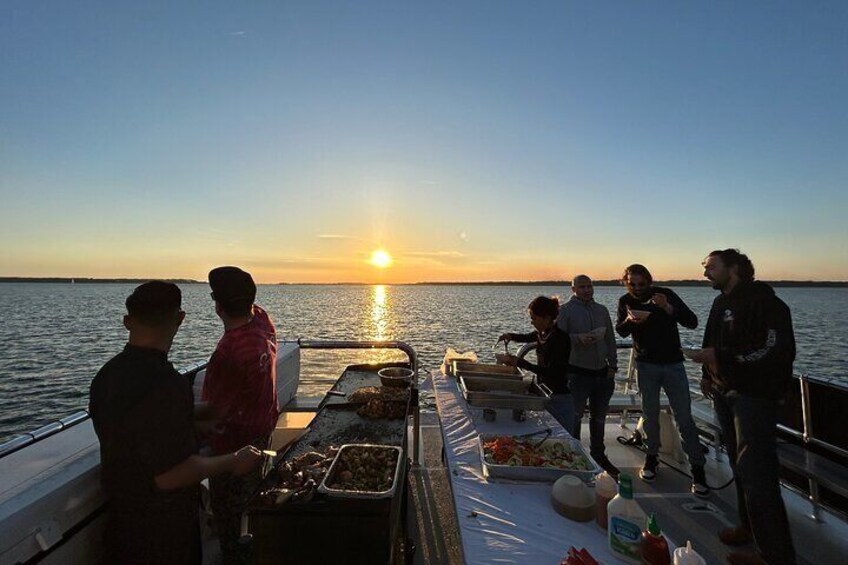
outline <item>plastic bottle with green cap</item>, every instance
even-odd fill
[[[641,563],[641,555],[642,527],[647,518],[645,513],[633,498],[632,476],[622,473],[619,478],[619,492],[609,503],[607,511],[608,515],[608,537],[610,550],[621,560],[637,565]]]
[[[668,544],[661,531],[657,522],[656,516],[653,512],[648,518],[646,530],[642,534],[642,565],[671,565],[671,558]]]

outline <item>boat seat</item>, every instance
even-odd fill
[[[848,481],[845,480],[846,470],[844,466],[825,457],[811,452],[798,445],[779,441],[777,448],[780,465],[811,480],[843,497],[848,498]]]

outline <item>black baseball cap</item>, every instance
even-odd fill
[[[135,288],[125,302],[128,314],[139,320],[144,324],[154,326],[173,320],[173,316],[181,309],[181,291],[174,283],[156,280],[147,282]]]
[[[216,301],[224,304],[248,302],[253,303],[256,296],[256,286],[250,274],[234,266],[222,266],[209,271],[208,278],[212,292],[211,296]]]

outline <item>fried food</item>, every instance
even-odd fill
[[[369,386],[365,387],[361,387],[348,394],[347,400],[352,403],[367,403],[373,400],[396,401],[407,401],[409,397],[409,391],[406,389],[402,389],[382,386],[378,387],[374,386]]]
[[[385,492],[392,488],[398,461],[398,450],[390,447],[374,446],[352,446],[344,448],[340,453],[332,474],[326,482],[330,489],[365,492]]]
[[[357,413],[361,416],[368,419],[402,419],[406,416],[406,402],[390,401],[377,398],[369,401],[363,406],[358,409]]]

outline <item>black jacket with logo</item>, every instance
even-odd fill
[[[739,283],[728,295],[721,294],[714,300],[705,330],[703,347],[713,347],[716,351],[718,374],[711,374],[704,366],[704,376],[712,380],[720,390],[732,390],[752,396],[776,398],[784,395],[791,379],[796,350],[790,311],[787,305],[775,295],[774,290],[767,284],[757,281]]]

